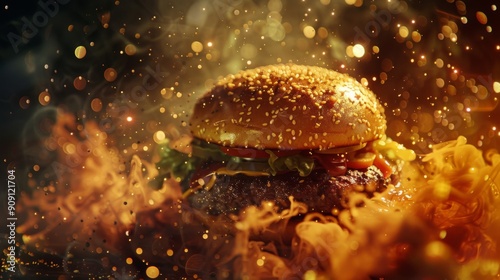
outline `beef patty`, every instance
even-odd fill
[[[375,165],[363,170],[349,169],[345,175],[332,177],[323,169],[314,170],[308,177],[302,177],[296,172],[292,172],[270,176],[247,176],[242,174],[232,175],[218,175],[211,189],[200,189],[191,194],[188,199],[192,207],[205,211],[209,214],[214,215],[236,213],[245,208],[252,205],[259,205],[265,201],[272,201],[281,211],[290,207],[289,197],[293,196],[295,201],[305,203],[308,207],[308,212],[331,213],[334,208],[341,210],[347,207],[348,195],[354,192],[365,193],[368,197],[372,197],[374,193],[384,191],[391,179],[385,179],[381,171]]]

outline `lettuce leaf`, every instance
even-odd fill
[[[198,158],[191,156],[193,155],[186,154],[171,148],[166,145],[162,145],[159,150],[161,160],[156,163],[156,167],[160,170],[160,174],[165,174],[169,177],[173,177],[178,178],[181,180],[185,178],[196,167],[200,161]]]
[[[310,174],[314,168],[314,159],[311,157],[307,157],[299,154],[283,157],[279,157],[275,155],[271,150],[265,150],[270,156],[268,163],[271,169],[271,174],[275,176],[278,172],[285,171],[298,171],[299,175],[304,177]]]
[[[159,147],[160,160],[155,164],[159,171],[159,175],[151,182],[154,188],[160,188],[164,178],[174,178],[182,184],[187,184],[187,180],[198,166],[209,160],[226,163],[229,169],[237,170],[246,168],[251,169],[259,169],[247,171],[263,171],[268,172],[273,175],[286,171],[294,171],[298,172],[300,176],[308,176],[314,168],[314,159],[299,154],[285,157],[279,157],[270,150],[265,151],[271,156],[267,161],[255,160],[257,161],[248,160],[237,157],[232,157],[222,152],[217,145],[194,139],[191,144],[192,146],[192,151],[189,155],[172,148],[166,143]]]
[[[168,143],[162,144],[159,148],[159,152],[160,160],[155,164],[159,171],[159,176],[151,183],[157,188],[161,187],[163,178],[174,178],[178,181],[181,182],[185,181],[196,168],[205,161],[211,160],[224,162],[230,160],[231,157],[226,155],[215,145],[197,140],[193,140],[191,144],[192,146],[192,154],[187,154],[179,151],[168,146]]]
[[[192,156],[199,159],[204,160],[208,160],[210,159],[216,161],[222,161],[229,160],[231,157],[222,152],[218,146],[213,144],[208,143],[199,141],[200,140],[194,140],[192,144]]]

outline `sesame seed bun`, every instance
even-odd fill
[[[319,67],[285,64],[287,65],[271,65],[243,71],[237,74],[227,76],[219,81],[214,87],[197,101],[190,123],[193,136],[222,146],[264,149],[299,149],[303,150],[316,149],[321,150],[345,146],[356,145],[378,139],[385,134],[386,124],[384,110],[374,93],[347,75]]]

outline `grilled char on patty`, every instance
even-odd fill
[[[290,207],[289,197],[293,196],[295,201],[306,203],[309,212],[331,213],[334,208],[341,210],[346,208],[349,194],[354,192],[365,193],[368,197],[372,197],[374,193],[384,191],[390,179],[385,179],[380,170],[375,165],[363,170],[349,169],[344,176],[331,177],[326,170],[320,169],[314,170],[308,177],[302,177],[296,172],[292,172],[270,176],[247,176],[242,174],[232,175],[218,175],[213,185],[209,190],[201,189],[190,195],[188,199],[193,207],[205,211],[209,214],[214,215],[233,213],[237,213],[246,207],[253,205],[259,205],[265,201],[273,202],[281,211]]]

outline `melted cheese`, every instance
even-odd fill
[[[215,174],[227,175],[231,175],[242,174],[249,176],[268,176],[272,175],[268,172],[264,171],[260,171],[240,170],[233,170],[222,167],[215,171]]]
[[[208,191],[214,186],[218,174],[219,175],[229,175],[231,176],[239,174],[243,174],[247,176],[268,176],[272,175],[269,172],[263,171],[236,170],[232,170],[225,167],[221,167],[215,171],[210,173],[205,176],[205,178],[210,177],[207,183],[202,178],[198,179],[204,181],[200,183],[200,182],[196,181],[198,185],[190,188],[183,193],[182,197],[187,198],[196,191],[202,188]]]

